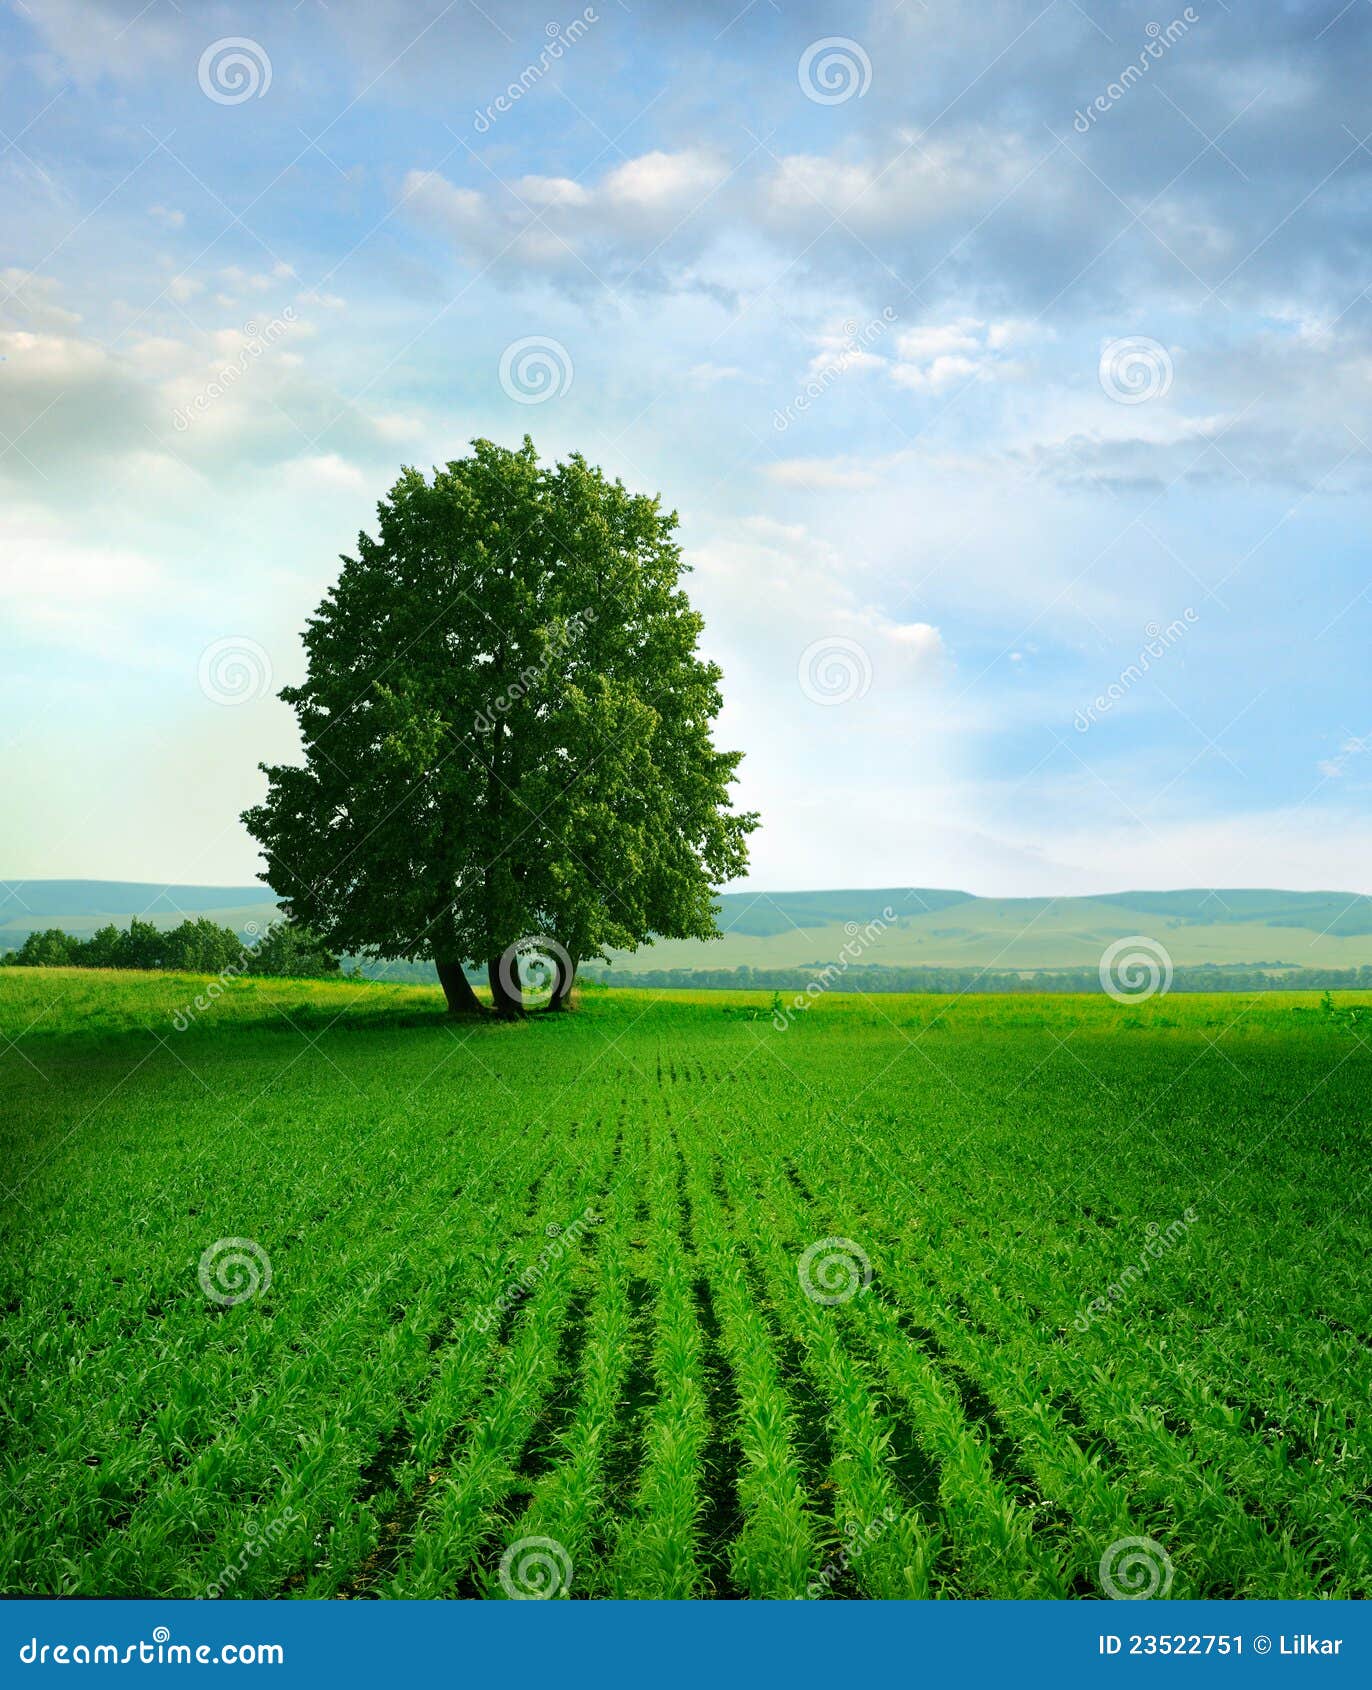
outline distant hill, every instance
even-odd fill
[[[28,932],[53,927],[84,936],[111,922],[125,928],[132,917],[148,920],[159,927],[174,927],[183,920],[206,916],[237,931],[275,907],[276,896],[267,886],[235,887],[148,884],[89,880],[0,881],[0,948],[18,948]]]
[[[727,895],[721,900],[720,921],[725,937],[711,942],[664,941],[614,962],[614,972],[688,968],[793,967],[832,961],[844,953],[853,964],[912,967],[991,968],[1004,971],[1096,967],[1103,949],[1115,939],[1140,934],[1160,941],[1178,966],[1220,965],[1307,968],[1354,967],[1372,963],[1372,898],[1357,894],[1218,889],[1122,893],[1074,898],[985,898],[947,890],[883,889],[876,890]]]
[[[733,892],[720,898],[721,940],[664,941],[613,961],[614,975],[664,969],[780,968],[832,963],[848,947],[849,960],[867,965],[1026,970],[1095,967],[1105,946],[1118,938],[1142,933],[1163,943],[1176,965],[1346,968],[1372,964],[1372,897],[1352,893],[1214,889],[1138,892],[1058,899],[986,898],[951,890],[890,888],[771,893]],[[54,926],[83,935],[110,921],[122,926],[134,915],[166,927],[201,914],[240,930],[275,903],[266,887],[221,887],[54,880],[0,883],[0,949],[17,947],[29,931]]]

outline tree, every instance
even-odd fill
[[[452,1012],[480,1010],[463,965],[484,966],[497,1012],[520,1013],[531,960],[544,972],[549,1008],[566,1008],[578,963],[662,937],[715,937],[714,885],[741,874],[756,815],[734,812],[728,795],[741,754],[715,750],[711,729],[721,706],[720,670],[696,651],[702,623],[682,590],[676,516],[574,456],[558,466],[542,466],[528,438],[517,452],[478,439],[471,454],[426,477],[407,467],[378,508],[378,537],[365,535],[305,631],[307,678],[280,695],[295,708],[304,744],[304,766],[266,766],[268,796],[243,817],[265,852],[267,879],[289,912],[335,950],[387,958],[433,958]]]
[[[132,917],[126,934],[122,936],[119,967],[154,970],[163,967],[166,949],[166,936],[155,924]]]
[[[193,973],[217,974],[242,962],[244,951],[243,943],[232,930],[205,917],[187,920],[163,935],[163,948],[160,966],[167,969]]]
[[[112,922],[98,929],[80,946],[79,965],[92,968],[110,969],[128,965],[122,961],[125,936]]]
[[[260,939],[244,955],[247,973],[254,975],[309,977],[337,974],[340,970],[340,961],[309,929],[285,920],[272,923]]]
[[[13,959],[17,965],[47,967],[72,965],[76,941],[62,930],[53,928],[29,933]]]

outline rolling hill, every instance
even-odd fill
[[[723,937],[711,942],[667,940],[612,961],[615,975],[665,969],[790,968],[829,963],[844,953],[862,965],[1029,970],[1093,967],[1112,940],[1141,933],[1163,944],[1177,965],[1346,968],[1372,964],[1372,898],[1356,893],[1202,889],[1060,898],[986,898],[955,890],[881,888],[770,893],[749,891],[725,894],[719,901]],[[29,931],[54,926],[83,935],[110,921],[122,926],[134,915],[166,927],[202,915],[239,930],[274,906],[274,895],[265,887],[222,887],[55,880],[0,882],[0,949],[18,947]]]

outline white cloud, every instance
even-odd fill
[[[941,634],[938,629],[926,622],[904,623],[884,623],[878,630],[896,644],[910,648],[917,663],[928,664],[943,658],[945,649]]]
[[[927,363],[941,356],[977,352],[981,349],[984,325],[973,319],[964,319],[945,324],[930,324],[900,332],[897,337],[896,346],[900,361],[908,363]]]
[[[629,160],[612,170],[605,179],[600,192],[608,203],[659,210],[680,207],[683,202],[698,201],[711,191],[727,174],[726,167],[717,159],[698,149],[688,149],[677,153],[654,151]]]
[[[269,290],[273,284],[293,280],[296,275],[295,269],[282,261],[278,261],[267,271],[249,272],[236,265],[227,266],[219,272],[220,279],[230,288],[256,293],[263,293]]]
[[[955,354],[942,354],[935,357],[924,367],[902,362],[892,368],[892,379],[901,385],[917,390],[938,394],[977,375],[982,367],[974,360]]]
[[[1018,367],[1002,360],[1001,353],[1027,338],[1031,330],[1022,322],[1011,319],[989,323],[973,318],[963,318],[943,323],[929,323],[898,333],[890,369],[891,380],[908,389],[938,394],[974,378],[1019,374]]]
[[[426,432],[426,425],[421,418],[401,413],[383,413],[372,417],[373,425],[381,439],[390,442],[409,442],[422,438]]]
[[[451,233],[464,232],[479,226],[487,210],[485,198],[480,192],[455,186],[435,171],[411,170],[403,180],[400,201],[418,214],[427,215]]]
[[[292,460],[283,466],[283,476],[293,484],[353,491],[363,489],[367,484],[367,479],[360,467],[347,461],[334,452],[306,456]]]
[[[793,666],[804,647],[829,635],[856,642],[884,668],[891,683],[901,686],[933,679],[948,657],[941,632],[927,621],[903,620],[863,600],[857,580],[860,565],[849,555],[801,523],[788,523],[760,515],[745,519],[736,531],[692,552],[691,562],[730,603],[733,625],[756,623],[769,665],[778,661]]]
[[[822,207],[832,216],[860,198],[871,186],[875,174],[870,167],[851,165],[823,156],[794,155],[782,158],[768,186],[767,201],[770,209],[788,219],[797,214],[812,215]]]
[[[581,184],[567,178],[526,175],[514,184],[514,191],[520,199],[533,206],[582,206],[590,203],[591,195]]]
[[[131,17],[127,8],[106,5],[103,0],[45,0],[41,6],[17,8],[25,22],[29,23],[61,59],[67,74],[82,84],[93,84],[102,78],[116,76],[135,81],[145,79],[178,56],[185,46],[179,39],[178,18],[170,13],[138,14],[139,29],[130,28]]]
[[[404,179],[400,200],[413,217],[438,225],[470,260],[500,266],[521,278],[533,271],[559,274],[570,286],[583,287],[625,275],[656,285],[682,286],[687,278],[664,269],[659,250],[663,243],[678,242],[686,252],[697,251],[715,232],[715,219],[694,215],[729,174],[725,162],[704,150],[688,148],[677,152],[654,151],[626,160],[589,185],[555,176],[525,175],[513,180],[507,192],[498,187],[478,190],[453,184],[437,172],[413,170]]]
[[[1328,779],[1343,779],[1350,762],[1372,749],[1372,736],[1346,738],[1341,744],[1338,754],[1330,759],[1321,760],[1317,766],[1320,773]]]
[[[55,516],[42,510],[20,507],[0,514],[0,596],[35,619],[57,623],[88,606],[92,600],[125,599],[148,595],[162,583],[161,573],[141,554],[117,547],[89,546],[71,539]]]
[[[1148,819],[1147,825],[1121,820],[1106,795],[1084,778],[1079,789],[1048,818],[1036,805],[1032,812],[1032,829],[1019,821],[1005,832],[1022,850],[1037,841],[1064,867],[1062,873],[1032,875],[1009,889],[1029,893],[1118,890],[1125,886],[1145,888],[1274,886],[1294,890],[1358,889],[1367,886],[1367,862],[1372,859],[1372,828],[1364,816],[1331,807],[1290,807],[1188,818]],[[1278,950],[1286,960],[1299,961],[1300,957]]]
[[[838,371],[846,372],[851,369],[880,369],[888,362],[875,349],[884,343],[894,317],[878,316],[863,320],[859,312],[851,312],[842,318],[830,318],[812,338],[816,348],[808,367],[811,376]]]
[[[691,366],[687,372],[688,379],[698,386],[706,387],[728,381],[752,379],[742,367],[737,365],[719,365],[706,361]]]
[[[70,336],[17,331],[0,333],[0,351],[11,368],[7,373],[10,382],[20,386],[35,386],[40,383],[76,384],[107,369],[111,361],[101,347],[90,341]]]
[[[970,131],[949,141],[920,140],[908,143],[882,162],[853,162],[828,155],[794,154],[782,157],[763,190],[763,213],[776,225],[790,228],[800,219],[813,219],[819,207],[865,237],[898,230],[908,234],[952,220],[972,222],[979,207],[988,209],[1027,177],[1034,159],[1022,138],[1008,131]]]
[[[767,466],[765,473],[769,479],[781,485],[804,488],[808,490],[837,489],[860,489],[874,486],[880,477],[873,465],[842,457],[832,458],[801,458],[780,460]]]
[[[50,511],[24,504],[0,509],[0,593],[10,618],[25,641],[118,664],[123,671],[156,661],[150,623],[169,582],[160,564],[135,547],[108,544],[85,535]]]
[[[41,276],[16,267],[0,270],[0,314],[38,329],[48,328],[59,329],[80,323],[80,316],[57,303],[57,296],[61,291],[61,284],[53,278]]]

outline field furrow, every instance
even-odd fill
[[[11,1185],[0,1285],[0,1476],[12,1501],[0,1526],[0,1591],[169,1597],[854,1599],[1111,1597],[1121,1556],[1160,1596],[1347,1597],[1372,1593],[1372,1317],[1366,1295],[1372,1058],[1347,1017],[1309,998],[1172,998],[1139,1011],[1083,999],[818,999],[782,1018],[764,996],[586,992],[576,1014],[454,1029],[414,991],[374,986],[267,983],[174,1039],[165,1030],[184,982],[112,975],[101,1016],[64,1023],[61,969],[0,973],[0,1022],[34,1060],[0,1059]],[[33,1033],[37,988],[58,996]]]

